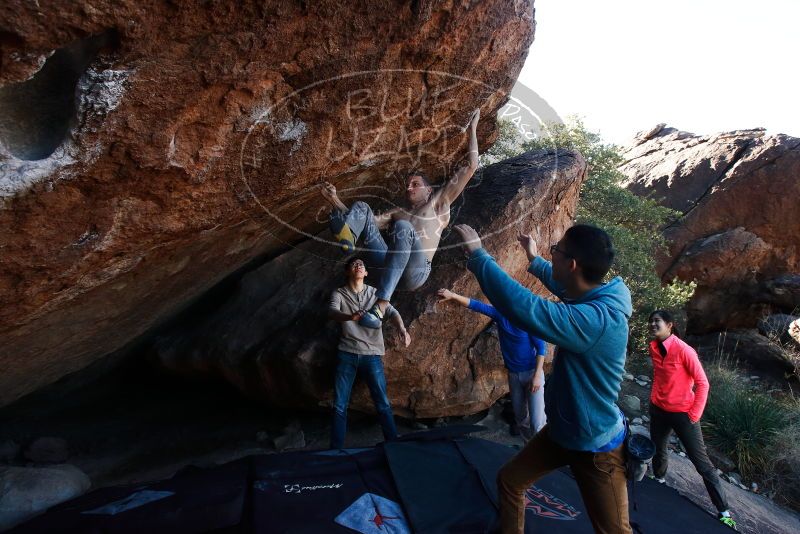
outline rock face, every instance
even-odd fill
[[[766,374],[776,380],[781,381],[795,372],[796,362],[792,361],[791,353],[778,343],[761,334],[755,329],[733,329],[728,331],[698,335],[688,336],[686,341],[695,348],[703,361],[712,361],[724,355],[728,357],[733,361],[745,361],[751,369]]]
[[[5,439],[0,442],[0,462],[4,462],[9,463],[14,461],[18,456],[20,451],[20,447],[17,443],[9,439]]]
[[[788,334],[799,347],[800,345],[800,319],[799,319],[792,322],[789,327]]]
[[[638,396],[630,395],[624,395],[620,401],[620,405],[627,416],[631,418],[641,416],[641,401]]]
[[[24,453],[25,458],[35,463],[42,464],[57,464],[66,462],[69,458],[69,447],[67,442],[63,438],[53,437],[41,437],[33,441],[27,448]]]
[[[775,314],[766,317],[758,322],[758,327],[759,333],[771,339],[780,344],[795,348],[795,350],[800,349],[800,344],[792,335],[792,325],[800,320],[800,317],[784,314]]]
[[[511,275],[537,291],[545,291],[526,270],[528,263],[515,238],[519,230],[539,232],[541,244],[554,243],[570,225],[587,164],[577,152],[531,152],[479,170],[453,213],[427,282],[417,292],[396,292],[393,301],[403,317],[413,340],[409,349],[399,348],[391,339],[391,331],[387,326],[387,352],[384,361],[390,399],[397,413],[419,417],[434,417],[472,413],[485,409],[507,391],[507,382],[496,336],[485,330],[489,318],[453,305],[436,304],[435,291],[443,287],[479,299],[480,291],[474,276],[465,269],[464,256],[450,232],[454,224],[469,223],[481,234],[485,247]],[[327,231],[244,275],[237,286],[212,312],[205,308],[203,317],[185,316],[182,325],[163,335],[155,344],[155,355],[166,367],[187,374],[209,374],[222,376],[250,395],[280,406],[311,408],[328,405],[331,399],[338,325],[325,319],[330,291],[343,283],[341,251],[329,245]],[[371,412],[372,404],[362,383],[354,393],[352,407]]]
[[[293,244],[320,231],[318,184],[327,179],[343,189],[362,187],[396,188],[405,170],[423,169],[433,177],[449,175],[465,152],[466,137],[461,130],[477,106],[487,118],[478,131],[483,146],[497,134],[493,118],[516,80],[533,38],[533,1],[442,2],[227,1],[197,3],[88,0],[41,3],[12,1],[0,14],[0,281],[0,406],[124,347],[185,307],[187,303],[251,260],[278,255]]]
[[[0,467],[0,530],[5,530],[48,509],[55,505],[82,495],[92,486],[88,476],[75,466],[66,464],[47,467]]]
[[[737,532],[752,534],[797,532],[800,527],[800,514],[782,507],[764,496],[744,490],[733,484],[725,483],[723,489],[737,523]],[[667,484],[711,514],[716,515],[717,511],[710,499],[702,478],[689,459],[673,453],[669,453],[669,468],[666,474]]]
[[[775,311],[789,312],[800,304],[797,278],[800,271],[800,212],[797,200],[800,196],[800,139],[782,135],[766,136],[763,130],[742,130],[711,136],[699,136],[660,125],[636,138],[635,144],[625,151],[625,162],[619,169],[628,176],[627,188],[640,195],[648,196],[679,212],[679,217],[663,231],[670,244],[669,255],[660,261],[659,269],[665,282],[676,278],[698,281],[697,291],[687,307],[690,332],[700,333],[734,327],[754,327],[763,314]]]

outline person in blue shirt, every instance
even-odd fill
[[[437,292],[440,302],[453,301],[469,309],[486,315],[496,322],[500,347],[506,369],[516,428],[521,436],[527,441],[533,437],[546,423],[544,404],[544,379],[543,364],[546,354],[545,343],[540,339],[514,325],[492,306],[463,296],[444,288]]]
[[[536,295],[510,277],[482,247],[477,231],[466,225],[456,225],[455,229],[469,258],[466,266],[476,277],[483,292],[495,308],[513,323],[558,348],[544,397],[548,423],[526,446],[501,469],[498,475],[501,526],[503,534],[524,532],[525,503],[523,494],[535,481],[561,466],[569,465],[580,491],[595,532],[630,534],[624,445],[625,431],[624,419],[616,404],[623,375],[632,305],[630,292],[620,277],[603,282],[611,267],[615,253],[610,238],[602,229],[587,225],[576,225],[568,229],[560,241],[550,247],[552,263],[539,256],[536,243],[530,235],[520,234],[518,238],[530,262],[529,271],[562,301],[554,302]]]

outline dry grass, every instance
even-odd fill
[[[767,471],[771,462],[768,451],[777,435],[785,429],[791,420],[791,413],[781,402],[755,389],[739,376],[737,372],[721,363],[709,367],[707,373],[712,388],[703,418],[703,426],[708,438],[709,444],[733,459],[742,475],[749,479],[757,478]]]
[[[776,436],[769,449],[769,456],[770,464],[764,478],[766,485],[774,490],[776,500],[796,510],[800,510],[800,423],[794,423],[786,428]]]
[[[748,480],[757,481],[764,490],[774,493],[775,500],[796,510],[800,510],[800,399],[777,391],[765,392],[745,379],[737,372],[735,363],[729,355],[720,354],[718,360],[706,369],[711,386],[711,392],[706,410],[703,417],[703,427],[709,444],[733,459],[740,473]]]
[[[783,358],[793,366],[793,372],[795,377],[800,381],[800,347],[793,341],[784,341],[781,336],[774,334],[770,334],[766,336],[770,343],[781,351]]]

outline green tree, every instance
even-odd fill
[[[647,317],[654,309],[683,307],[694,291],[694,283],[686,283],[676,280],[664,285],[656,272],[656,255],[667,246],[659,230],[676,216],[676,212],[649,199],[636,196],[621,185],[625,176],[617,170],[623,160],[619,147],[604,142],[598,133],[588,131],[579,118],[571,117],[563,124],[549,124],[544,130],[548,135],[528,141],[523,141],[513,124],[501,122],[498,142],[483,157],[483,162],[493,162],[530,150],[570,149],[579,151],[588,163],[588,176],[581,188],[576,218],[577,223],[594,225],[607,231],[612,238],[617,255],[609,277],[621,276],[631,290],[634,310],[631,325],[629,349],[635,352],[644,352],[648,338]]]

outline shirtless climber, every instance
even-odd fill
[[[470,137],[469,146],[469,163],[458,170],[453,177],[435,191],[423,173],[413,172],[407,177],[406,190],[407,208],[397,207],[375,216],[369,205],[361,201],[355,202],[350,209],[337,197],[335,186],[327,182],[323,184],[322,195],[333,207],[330,218],[331,230],[344,251],[349,253],[355,250],[356,244],[360,245],[370,267],[381,271],[377,294],[378,300],[358,322],[364,327],[380,328],[383,317],[395,288],[414,290],[423,285],[430,273],[432,260],[444,230],[450,222],[450,207],[454,200],[460,195],[478,167],[478,148],[476,130],[481,111],[477,109],[473,112],[468,128]],[[380,230],[387,230],[388,243],[381,234]]]

